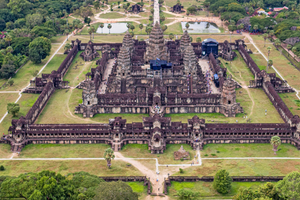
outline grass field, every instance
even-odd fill
[[[272,145],[270,144],[206,144],[208,145],[204,145],[204,147],[202,151],[201,150],[201,155],[203,158],[207,158],[214,157],[212,158],[223,157],[300,157],[300,152],[297,148],[290,144],[282,144],[278,147],[278,151],[276,156],[272,150]]]
[[[121,151],[119,152],[122,153],[125,157],[140,158],[157,158],[160,165],[161,164],[173,164],[178,163],[176,164],[185,163],[192,163],[195,153],[190,145],[184,144],[167,144],[166,149],[163,154],[151,154],[149,150],[148,149],[148,145],[146,144],[128,144],[123,146]],[[175,151],[178,151],[181,146],[183,146],[185,150],[189,152],[191,157],[191,160],[187,160],[183,161],[179,160],[174,160],[174,155],[173,155]]]
[[[295,93],[278,93],[281,98],[287,106],[292,113],[293,115],[297,115],[300,116],[300,101],[295,95]]]
[[[50,74],[53,70],[57,70],[65,58],[66,58],[67,54],[56,54],[53,58],[48,64],[43,71],[44,74]]]
[[[202,160],[202,165],[193,167],[185,168],[183,173],[179,173],[179,171],[172,175],[185,176],[200,176],[198,177],[207,176],[214,176],[218,170],[224,169],[228,171],[231,176],[283,176],[291,172],[300,170],[300,160],[262,160],[248,159],[246,160]]]
[[[300,88],[300,83],[299,79],[300,75],[300,71],[296,69],[293,65],[291,65],[289,60],[288,60],[282,55],[280,53],[273,45],[267,45],[264,47],[263,37],[261,36],[251,36],[255,43],[258,48],[262,51],[265,56],[267,56],[267,47],[270,46],[272,49],[270,55],[270,59],[273,61],[274,65],[274,66],[280,73],[288,82],[292,87],[294,87],[299,90]]]
[[[141,172],[133,166],[126,166],[127,163],[122,161],[117,161],[113,160],[111,169],[108,169],[107,164],[106,166],[106,161],[94,160],[90,160],[80,161],[82,160],[74,161],[56,161],[52,160],[50,161],[0,161],[0,165],[4,166],[6,170],[0,173],[3,176],[16,176],[23,173],[34,172],[38,172],[46,170],[54,171],[63,175],[70,173],[78,172],[83,171],[99,176],[142,176]]]
[[[169,26],[168,27],[166,31],[164,33],[165,35],[169,35],[170,33],[177,34],[183,34],[182,27],[180,22],[178,22]]]
[[[184,7],[184,9],[186,9],[191,6],[194,5],[200,6],[202,4],[202,0],[198,1],[198,2],[195,0],[180,0],[180,2]],[[175,5],[176,3],[176,1],[172,0],[165,0],[164,3],[165,1],[164,5],[171,7]]]
[[[25,116],[30,109],[33,105],[37,99],[39,95],[40,94],[29,94],[23,93],[21,98],[18,102],[20,106],[20,110],[18,114],[18,117],[13,118],[11,114],[8,114],[0,124],[0,133],[4,133],[7,134],[8,130],[8,129],[11,125],[11,120],[14,119],[19,119],[20,116]]]
[[[0,144],[0,158],[9,158],[12,154],[11,150],[11,146],[8,144]]]
[[[16,101],[19,96],[19,94],[17,93],[1,93],[0,96],[0,113],[1,119],[2,117],[7,111],[7,105],[8,103],[12,103]]]
[[[140,200],[141,198],[141,200],[146,198],[147,194],[147,186],[145,186],[144,187],[143,182],[125,182],[132,188],[133,192],[134,192],[138,193],[139,197]]]
[[[19,157],[24,158],[81,158],[96,158],[103,157],[104,153],[107,148],[110,148],[110,145],[104,144],[87,144],[89,145],[81,144],[29,144],[24,147],[21,152]]]
[[[22,89],[28,85],[30,81],[34,76],[33,76],[35,72],[40,70],[54,53],[60,45],[61,44],[52,44],[50,55],[45,58],[40,64],[35,64],[30,61],[27,62],[17,73],[12,79],[14,82],[15,83],[11,86],[8,86],[4,88],[2,88],[2,90],[17,91],[21,90]]]
[[[168,195],[172,198],[177,199],[176,193],[181,189],[191,190],[191,191],[200,193],[198,198],[195,199],[221,199],[225,198],[227,199],[233,197],[238,191],[240,187],[250,188],[248,187],[250,187],[254,189],[258,188],[261,185],[266,184],[263,182],[232,182],[231,187],[232,185],[232,187],[229,193],[225,195],[222,195],[214,190],[212,182],[178,182],[172,181],[170,186],[168,188]]]
[[[119,116],[123,118],[123,119],[127,119],[127,123],[138,122],[142,122],[142,118],[150,115],[146,114],[97,114],[92,118],[83,118],[82,115],[74,114],[74,110],[77,105],[82,102],[82,90],[78,89],[72,89],[70,90],[56,90],[52,95],[44,109],[38,118],[36,122],[38,124],[57,124],[62,123],[71,124],[75,124],[82,123],[80,124],[91,123],[108,123],[110,118],[114,118]]]
[[[108,13],[102,14],[98,17],[102,18],[107,19],[115,19],[122,18],[126,17],[122,14],[115,12],[112,12]]]

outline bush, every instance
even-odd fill
[[[4,171],[5,169],[3,165],[0,166],[0,171]]]
[[[8,83],[11,87],[14,83],[14,82],[11,78],[8,82]]]
[[[230,177],[228,172],[225,170],[219,170],[216,174],[214,178],[213,185],[214,189],[218,192],[222,194],[226,194],[230,191],[231,187],[232,178]]]
[[[217,151],[217,153],[220,153],[220,151]]]
[[[181,168],[179,168],[180,173],[184,173],[184,170]]]
[[[206,156],[208,156],[208,154],[203,155]]]
[[[211,156],[216,156],[216,154],[211,154]]]

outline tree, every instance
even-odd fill
[[[94,1],[93,6],[94,4],[94,6],[97,11],[100,7],[100,5],[99,1]]]
[[[272,49],[270,46],[268,48],[267,46],[268,55],[268,59],[269,61],[269,56]]]
[[[272,137],[270,142],[273,147],[274,155],[276,155],[276,152],[278,147],[281,143],[281,140],[279,136],[274,136]]]
[[[244,30],[244,24],[242,23],[238,25],[238,29],[241,31],[243,28]]]
[[[257,24],[253,26],[253,30],[255,30],[255,33],[258,29],[258,25]]]
[[[143,27],[144,27],[142,23],[138,25],[140,26],[139,27],[142,32]]]
[[[180,200],[192,200],[197,198],[200,194],[199,192],[195,192],[188,190],[184,189],[180,189],[177,193],[176,195],[178,196]]]
[[[149,18],[150,21],[153,21],[153,15],[150,15]]]
[[[14,65],[12,61],[9,62],[4,64],[3,64],[0,70],[1,77],[7,79],[14,76],[15,74],[16,66]]]
[[[275,184],[270,182],[267,182],[266,184],[259,186],[258,191],[258,195],[259,193],[260,197],[266,198],[270,198],[275,200],[279,199],[278,190],[276,190]]]
[[[163,32],[167,30],[167,25],[163,25],[161,28]]]
[[[231,187],[232,178],[230,177],[228,172],[225,170],[219,170],[216,174],[214,178],[213,185],[214,189],[218,192],[222,194],[226,194],[230,191]]]
[[[209,12],[210,2],[205,1],[203,4],[204,8],[205,7],[207,11],[207,18],[209,16]]]
[[[267,66],[266,72],[268,73],[268,69],[273,65],[273,61],[271,60],[269,60]]]
[[[231,24],[231,25],[228,26],[228,28],[230,32],[230,43],[231,41],[231,37],[233,32],[236,28],[236,26]]]
[[[263,34],[264,42],[264,46],[265,48],[266,39],[268,38],[268,34],[266,33]]]
[[[110,169],[111,165],[111,160],[115,158],[114,152],[113,149],[109,148],[105,150],[104,157],[107,162],[107,165]]]
[[[240,187],[238,193],[232,198],[235,200],[252,200],[256,198],[259,198],[259,194],[256,193],[258,192],[255,192],[249,188],[244,188]]]
[[[129,28],[133,31],[135,28],[135,27],[132,23]]]
[[[119,199],[126,200],[138,200],[138,195],[132,191],[132,188],[127,184],[121,181],[113,182],[115,181],[111,182],[101,182],[97,188],[95,190],[96,195],[95,195],[93,199],[96,200],[115,200]]]
[[[186,29],[190,28],[189,27],[189,25],[188,21],[185,25]]]
[[[197,37],[196,40],[197,43],[200,43],[202,41],[201,37]]]
[[[145,30],[148,35],[151,33],[152,29],[152,27],[148,26],[147,26]]]
[[[172,33],[169,34],[169,39],[173,40],[174,38],[174,34]]]
[[[31,14],[27,15],[25,19],[26,19],[26,26],[31,29],[35,26],[37,25],[37,26],[41,25],[43,20],[43,16],[39,14],[34,14],[30,15]]]
[[[2,19],[0,19],[0,31],[2,31],[6,28],[6,24],[4,20]]]
[[[9,47],[12,40],[12,38],[8,35],[5,37],[5,41],[9,43]]]
[[[268,36],[269,38],[273,38],[274,34],[275,34],[274,31],[275,30],[270,30]]]
[[[84,22],[88,24],[89,25],[91,21],[92,20],[88,17],[85,17],[84,20]]]
[[[108,24],[107,27],[109,29],[109,33],[110,35],[110,30],[112,27],[112,25],[110,24]]]
[[[0,171],[4,171],[5,169],[3,165],[0,166]]]
[[[17,15],[18,16],[24,16],[30,12],[30,8],[32,7],[32,4],[26,0],[10,0],[8,4],[7,5],[11,10],[13,14]]]
[[[13,79],[9,79],[8,83],[11,87],[14,83]]]
[[[11,53],[13,52],[13,48],[10,46],[9,46],[6,48],[6,52]]]
[[[274,43],[276,44],[274,45],[278,48],[281,44],[281,43],[280,39],[277,38]]]
[[[193,37],[191,35],[190,37],[190,42],[194,41],[193,40]]]
[[[295,200],[299,199],[300,193],[300,173],[295,171],[290,173],[286,176],[282,179],[284,180],[279,181],[277,185],[276,184],[276,189],[277,189],[279,193],[279,197],[283,198],[281,199]]]
[[[103,32],[104,23],[100,23],[100,25],[99,25],[102,30],[102,34]]]
[[[13,44],[11,45],[14,50],[14,54],[17,55],[15,54],[20,54],[28,56],[29,50],[29,45],[31,41],[32,40],[28,37],[20,37],[16,38],[13,38],[11,42]]]
[[[52,28],[41,26],[35,26],[30,32],[31,35],[35,37],[40,37],[42,36],[50,39],[51,37],[56,35],[56,31]]]
[[[65,51],[69,51],[71,48],[71,44],[70,43],[66,43],[65,47],[64,48]]]
[[[13,103],[8,103],[7,105],[7,109],[8,113],[10,113],[14,116],[12,117],[16,117],[20,109],[20,108],[19,104]]]
[[[96,28],[93,26],[89,27],[92,29],[93,38],[94,40],[94,33],[96,32]]]
[[[287,47],[288,51],[290,51],[292,49],[292,45],[288,44]],[[288,54],[289,57],[289,52]]]
[[[29,45],[29,59],[33,62],[39,64],[37,63],[41,63],[41,60],[46,58],[49,54],[50,56],[51,45],[51,41],[48,39],[44,37],[37,37],[39,38],[35,38]]]
[[[93,31],[91,27],[88,29],[88,32],[90,36],[90,41],[92,41],[91,36],[91,35],[93,32]]]

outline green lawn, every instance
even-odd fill
[[[293,115],[297,115],[300,116],[300,101],[295,95],[295,93],[278,93],[281,98],[287,106],[292,113]]]
[[[143,182],[125,182],[132,188],[133,192],[134,192],[138,193],[139,197],[139,199],[145,199],[147,195],[147,186],[145,186],[144,187]]]
[[[168,26],[167,30],[163,33],[166,35],[169,35],[170,33],[177,34],[183,34],[182,27],[180,22],[178,22],[172,25]]]
[[[84,51],[79,51],[73,61],[64,77],[64,81],[69,81],[69,86],[75,87],[76,86],[82,81],[85,80],[85,74],[89,72],[90,72],[91,68],[93,68],[97,67],[96,65],[96,61],[100,59],[102,57],[95,58],[93,61],[89,62],[85,62],[80,56],[81,52],[83,52]],[[99,53],[101,57],[101,52],[99,52]]]
[[[83,171],[99,176],[141,176],[143,175],[139,170],[132,166],[126,166],[127,163],[122,161],[117,161],[113,160],[111,169],[108,169],[106,161],[102,160],[87,160],[81,161],[83,160],[63,161],[56,161],[50,160],[52,161],[0,161],[0,165],[4,166],[6,170],[0,173],[3,176],[18,176],[19,174],[31,172],[38,172],[46,170],[54,171],[63,175],[70,173],[78,172]]]
[[[98,17],[102,18],[107,19],[115,19],[122,18],[126,17],[122,14],[115,12],[112,12],[108,13],[102,14]]]
[[[8,129],[11,125],[11,120],[13,119],[19,119],[20,116],[26,116],[27,113],[33,105],[37,99],[39,95],[40,94],[29,94],[23,93],[21,98],[18,102],[18,103],[20,106],[20,110],[18,114],[18,117],[15,117],[13,118],[11,114],[8,114],[0,124],[0,132],[3,133],[7,134],[8,130]]]
[[[168,194],[171,198],[178,199],[176,195],[177,191],[181,189],[191,190],[191,191],[200,193],[199,197],[195,199],[223,199],[223,198],[227,199],[233,197],[238,191],[240,187],[248,188],[250,187],[254,189],[258,188],[261,185],[265,184],[265,182],[232,182],[232,187],[229,193],[225,195],[223,195],[215,191],[213,187],[213,183],[211,182],[201,182],[203,181],[197,182],[178,182],[172,181],[170,186],[168,188]]]
[[[45,74],[50,74],[53,70],[57,70],[66,57],[68,55],[66,54],[56,54],[53,58],[44,69],[42,73]]]
[[[2,117],[7,111],[7,105],[8,103],[12,103],[16,101],[19,96],[19,94],[17,93],[1,93],[0,96],[0,118],[2,118]]]
[[[190,145],[186,144],[167,144],[166,149],[163,154],[151,154],[149,150],[148,149],[148,145],[146,144],[128,144],[123,146],[121,151],[120,151],[125,157],[140,158],[157,158],[160,165],[161,164],[173,164],[178,163],[176,164],[185,163],[192,163],[192,161],[195,155],[195,152]],[[191,157],[191,160],[187,160],[183,161],[179,160],[174,160],[174,155],[173,155],[175,151],[178,151],[181,146],[183,146],[185,150],[189,152]]]
[[[267,71],[266,68],[267,62],[263,57],[261,54],[250,54],[251,58],[252,58],[259,68],[260,70],[264,70]],[[275,70],[271,68],[269,68],[268,71],[268,73],[275,73]]]
[[[281,144],[278,148],[278,150],[277,155],[274,155],[271,144],[206,144],[208,145],[204,145],[204,147],[202,151],[201,152],[201,157],[206,158],[228,157],[300,157],[300,152],[297,148],[290,144]]]
[[[104,153],[106,149],[111,147],[110,145],[104,144],[29,144],[24,147],[21,152],[20,157],[23,158],[96,158],[103,157]]]
[[[9,158],[12,154],[11,150],[11,146],[8,144],[0,144],[0,158]]]

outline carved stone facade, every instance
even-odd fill
[[[98,52],[96,51],[92,42],[90,41],[89,41],[86,46],[84,52],[83,51],[80,55],[83,59],[85,61],[91,61],[95,58],[100,56]]]

